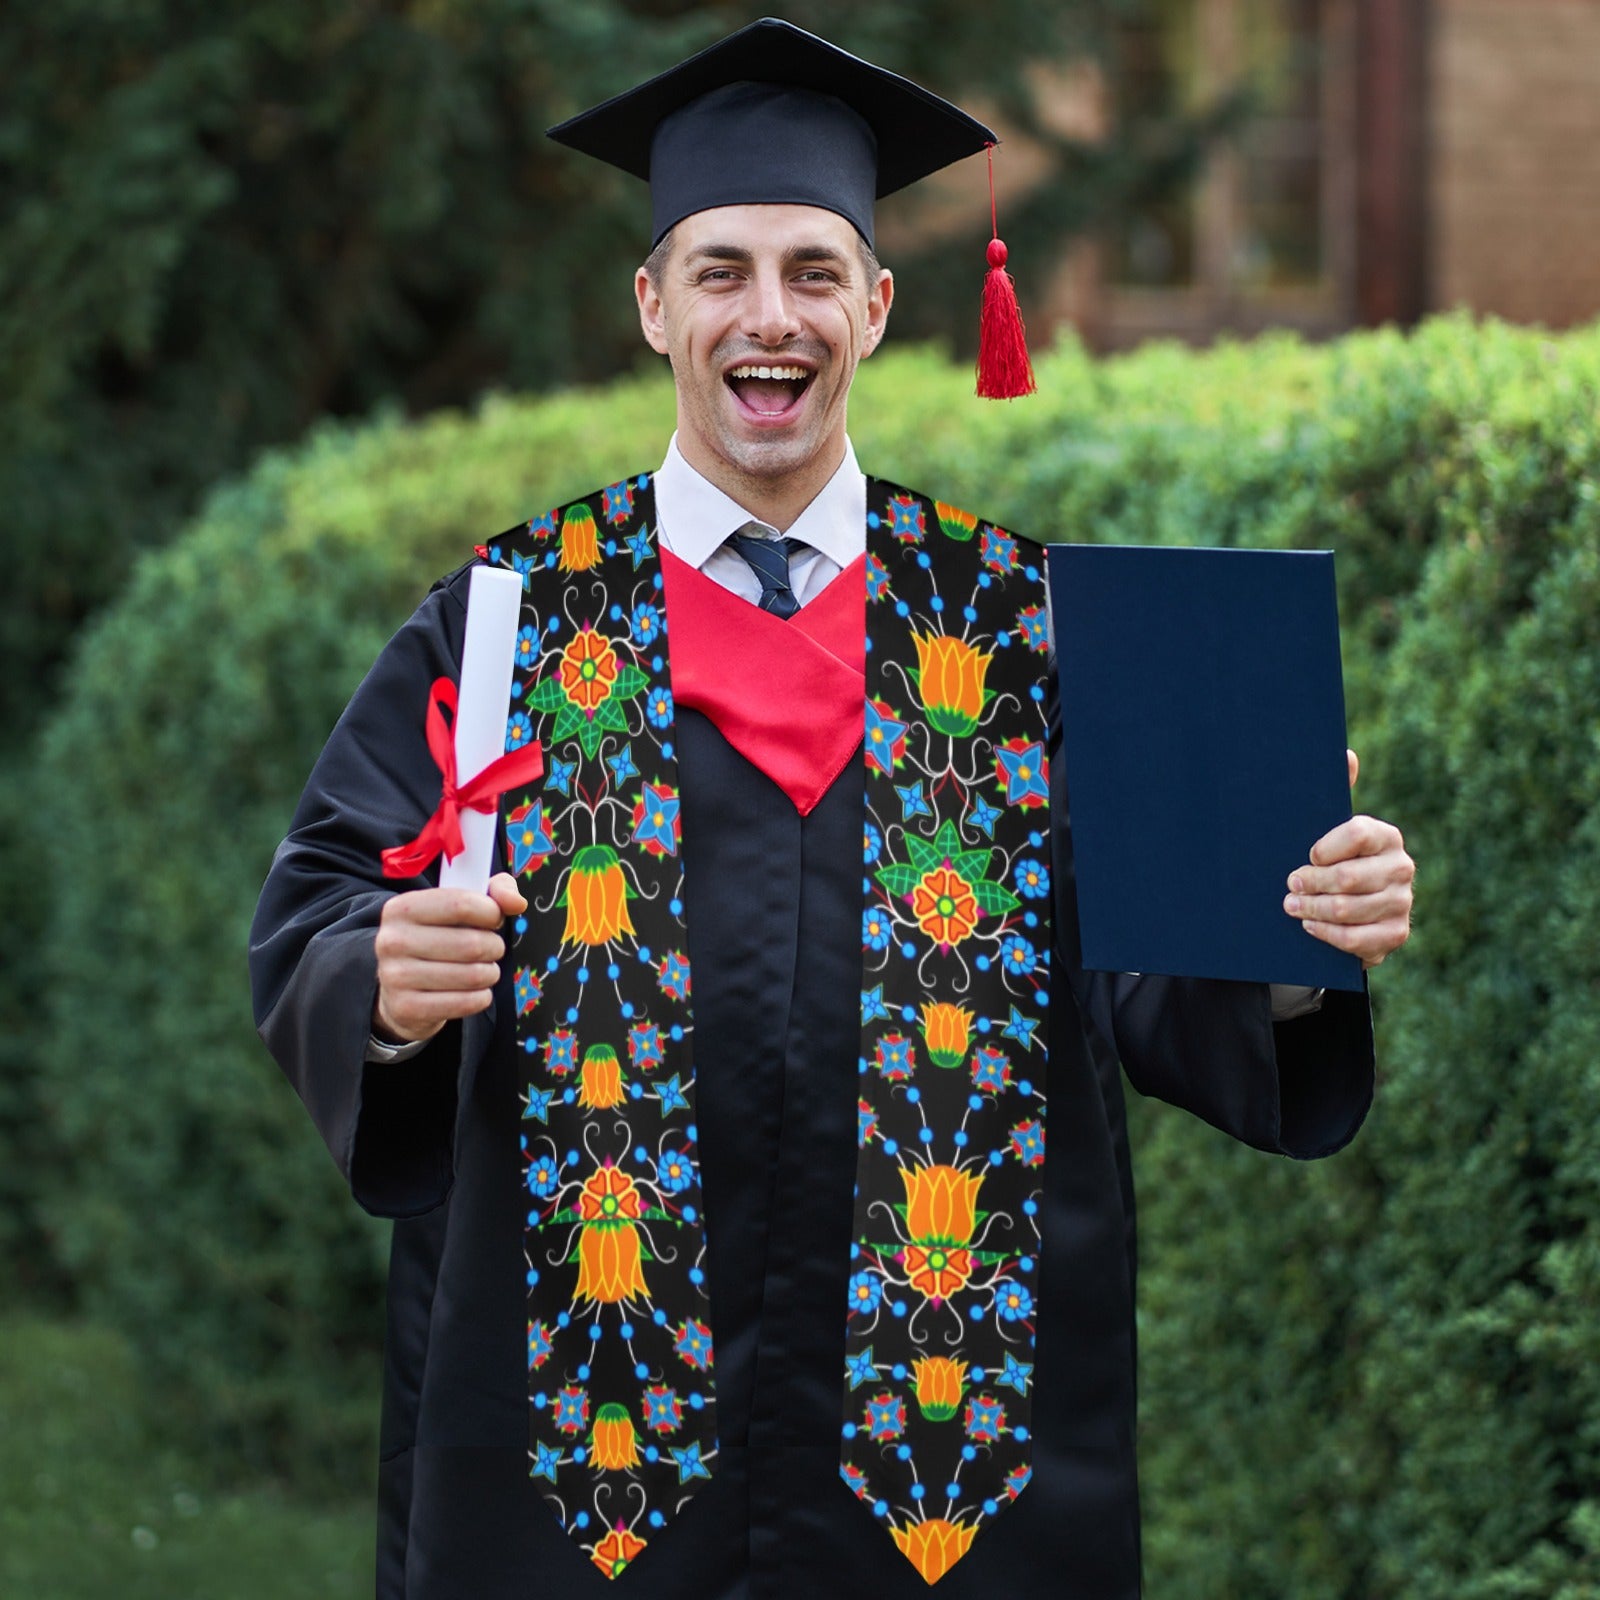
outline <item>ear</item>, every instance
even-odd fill
[[[645,340],[656,353],[663,355],[669,354],[665,331],[665,317],[662,299],[642,265],[635,274],[635,289],[641,327]]]
[[[862,342],[861,357],[866,358],[876,349],[883,337],[894,292],[893,274],[887,269],[881,269],[876,283],[869,293],[867,322]]]

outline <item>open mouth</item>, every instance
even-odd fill
[[[732,369],[725,375],[725,381],[746,410],[760,417],[776,419],[783,417],[797,405],[814,375],[810,369],[790,364],[767,365],[745,364]]]

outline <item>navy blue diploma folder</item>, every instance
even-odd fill
[[[1307,862],[1313,841],[1351,815],[1333,556],[1327,552],[1058,545],[1048,555],[1083,964],[1094,969],[1362,989],[1360,960],[1311,936],[1281,908],[1289,873]]]

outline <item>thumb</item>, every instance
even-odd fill
[[[489,881],[487,892],[499,907],[503,915],[519,914],[527,909],[528,903],[518,887],[516,880],[511,874],[502,872],[495,875]]]
[[[1359,758],[1355,750],[1346,748],[1349,779],[1349,786],[1353,790],[1358,780],[1360,765]]]

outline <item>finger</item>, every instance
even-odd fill
[[[404,957],[380,964],[379,983],[390,997],[407,992],[437,992],[491,990],[500,979],[500,968],[495,963],[475,962],[433,961]]]
[[[1357,815],[1324,834],[1310,849],[1311,864],[1321,866],[1358,856],[1377,855],[1388,849],[1403,850],[1403,840],[1399,830],[1391,824],[1366,815]]]
[[[498,932],[487,929],[421,924],[401,921],[380,925],[375,942],[379,963],[405,957],[435,961],[472,962],[499,962],[505,954],[505,941]]]
[[[497,928],[505,915],[499,905],[486,894],[476,894],[467,889],[436,889],[412,891],[394,896],[383,907],[382,918],[384,922],[401,921],[434,926]]]
[[[487,892],[500,909],[502,915],[518,915],[527,909],[528,902],[512,874],[501,872],[490,879]]]
[[[1393,885],[1374,893],[1350,895],[1290,895],[1285,897],[1284,908],[1287,914],[1305,921],[1355,925],[1378,923],[1410,915],[1411,898],[1409,886]]]
[[[492,1003],[492,990],[432,992],[409,992],[391,995],[381,993],[374,1011],[374,1019],[381,1033],[388,1038],[413,1042],[422,1041],[438,1033],[446,1023],[482,1012]]]
[[[1349,786],[1353,791],[1358,779],[1360,766],[1359,757],[1353,749],[1346,748]]]
[[[1325,867],[1306,865],[1296,869],[1287,880],[1289,892],[1296,894],[1355,894],[1379,892],[1392,885],[1410,885],[1415,875],[1414,861],[1402,851],[1385,851],[1376,855],[1353,857]]]
[[[1357,926],[1318,922],[1307,922],[1302,924],[1306,931],[1328,944],[1358,956],[1366,967],[1376,966],[1409,938],[1409,922],[1404,920],[1393,919],[1381,923]]]

